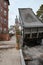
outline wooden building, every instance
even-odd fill
[[[19,8],[19,16],[20,18],[19,19],[21,24],[22,30],[23,35],[22,33],[23,37],[23,41],[24,45],[27,44],[27,45],[31,45],[30,42],[30,41],[33,42],[34,40],[34,44],[38,43],[39,45],[41,42],[42,37],[43,39],[43,24],[36,16],[31,8]],[[32,43],[32,45],[33,45],[33,44]]]

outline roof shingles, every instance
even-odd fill
[[[43,23],[35,16],[33,11],[31,10],[33,9],[27,8],[20,8],[19,11],[20,18],[21,17],[24,24],[23,26],[26,27],[43,27]],[[20,15],[20,14],[21,14],[22,15]]]

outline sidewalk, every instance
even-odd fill
[[[17,37],[13,36],[10,41],[0,41],[0,65],[25,65],[24,59],[22,53],[21,49],[17,50],[15,47],[16,42],[16,38]]]
[[[11,49],[8,49],[0,50],[0,65],[25,65],[25,63],[22,63],[21,57],[21,53],[20,50],[16,50],[15,48]]]

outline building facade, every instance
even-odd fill
[[[0,40],[8,40],[6,38],[8,35],[8,10],[9,0],[0,0]]]
[[[23,43],[24,46],[25,44],[29,46],[33,46],[32,45],[34,46],[36,43],[36,45],[40,44],[42,39],[43,39],[43,23],[37,18],[35,14],[31,8],[19,8],[19,18],[21,25],[22,31],[22,35],[23,39],[22,37]]]

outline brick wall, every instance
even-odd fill
[[[0,40],[3,41],[1,40],[6,41],[10,40],[10,38],[9,34],[0,34]]]
[[[9,40],[9,34],[7,34],[8,31],[8,1],[7,0],[0,0],[0,17],[1,19],[0,19],[0,28],[2,28],[2,30],[1,30],[2,33],[0,33],[0,40],[6,40],[6,41]],[[4,31],[6,27],[6,31]],[[6,33],[5,35],[4,32]],[[5,4],[6,1],[6,4]],[[6,16],[5,13],[6,13]],[[2,34],[3,33],[3,34]]]

